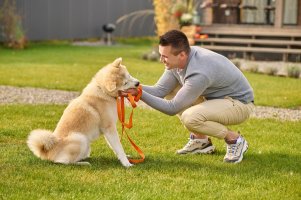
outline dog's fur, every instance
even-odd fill
[[[56,163],[71,164],[90,164],[87,162],[79,162],[89,156],[90,152],[90,143],[98,137],[100,133],[103,133],[107,142],[119,159],[123,166],[128,167],[133,166],[128,160],[120,141],[116,126],[117,118],[116,98],[119,91],[124,91],[130,88],[135,88],[139,85],[139,81],[130,76],[125,66],[121,64],[122,59],[118,58],[112,63],[99,70],[92,80],[83,91],[81,95],[72,101],[65,110],[53,133],[51,131],[38,129],[31,132],[27,141],[28,146],[33,153],[38,157],[44,160],[49,160]]]

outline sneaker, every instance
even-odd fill
[[[210,154],[214,152],[215,148],[212,144],[210,138],[206,139],[195,139],[189,138],[189,142],[181,149],[176,152],[178,154],[185,154],[189,153],[194,154]]]
[[[248,144],[246,140],[241,136],[237,139],[237,140],[235,144],[227,144],[227,150],[226,154],[224,158],[224,162],[234,163],[238,163],[242,161],[243,157],[243,154],[247,151],[248,147]]]

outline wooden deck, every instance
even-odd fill
[[[242,52],[245,59],[249,59],[253,53],[273,53],[282,54],[282,60],[287,61],[289,55],[294,55],[298,56],[300,61],[301,53],[301,27],[297,28],[285,28],[277,29],[273,27],[269,27],[234,25],[215,26],[203,27],[202,28],[201,34],[208,34],[209,37],[205,39],[195,39],[195,44],[214,51],[235,52]]]

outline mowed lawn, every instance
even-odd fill
[[[26,145],[26,139],[30,130],[38,128],[54,129],[63,111],[66,106],[48,105],[0,105],[0,199],[301,199],[301,122],[278,121],[273,119],[257,119],[253,118],[238,126],[231,126],[232,129],[241,131],[249,143],[250,147],[242,163],[235,165],[222,162],[225,151],[225,146],[223,141],[215,139],[213,141],[217,148],[217,152],[212,155],[188,155],[182,156],[176,155],[175,151],[183,146],[187,141],[188,133],[176,117],[167,116],[157,111],[138,108],[134,111],[134,127],[129,132],[138,145],[142,148],[146,156],[145,162],[128,169],[123,168],[102,137],[93,143],[91,157],[89,161],[93,166],[65,166],[38,159],[30,152]],[[25,51],[14,51],[0,48],[0,85],[28,86],[55,89],[81,91],[90,80],[98,69],[118,57],[123,57],[124,63],[132,74],[145,84],[154,84],[163,71],[163,66],[159,63],[140,60],[142,53],[151,49],[151,45],[123,45],[111,47],[77,47],[66,44],[35,44]],[[274,77],[245,73],[254,89],[256,96],[255,102],[260,105],[295,108],[301,106],[301,79],[295,79]],[[123,142],[127,154],[136,155],[124,137]]]
[[[16,51],[5,49],[0,47],[0,85],[7,85],[39,87],[53,89],[70,90],[81,91],[91,79],[98,70],[118,57],[122,57],[124,61],[123,64],[127,66],[130,73],[144,84],[153,84],[157,81],[165,67],[160,62],[150,62],[141,59],[143,53],[150,51],[154,45],[150,42],[144,42],[149,45],[118,45],[110,47],[84,47],[74,46],[67,44],[32,44],[24,51]],[[294,108],[301,106],[301,79],[286,78],[263,75],[259,74],[245,73],[251,84],[254,89],[255,95],[255,103],[259,105]]]

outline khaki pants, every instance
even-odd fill
[[[245,104],[237,100],[235,100],[229,97],[222,99],[206,100],[202,97],[200,97],[195,104],[179,113],[178,116],[185,127],[191,132],[198,134],[202,134],[214,137],[221,139],[224,139],[226,135],[228,130],[227,125],[234,125],[239,124],[247,120],[254,109],[254,104],[252,103]],[[171,99],[181,87],[179,87],[166,97],[166,99]]]

